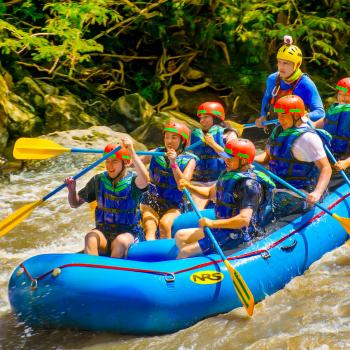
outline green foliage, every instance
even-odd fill
[[[96,91],[116,97],[127,92],[139,92],[154,105],[163,98],[163,90],[174,84],[196,85],[209,78],[213,87],[235,89],[239,87],[261,94],[266,76],[276,68],[276,52],[285,34],[292,35],[304,54],[304,62],[309,72],[323,74],[326,80],[350,73],[349,50],[350,27],[347,23],[350,13],[349,0],[325,0],[306,2],[299,0],[253,0],[249,1],[235,0],[215,1],[207,0],[139,1],[87,0],[73,1],[51,0],[42,2],[26,0],[7,7],[0,4],[0,13],[4,14],[0,22],[0,48],[3,55],[12,56],[12,61],[30,68],[33,75],[59,76],[63,79],[74,79],[84,86],[93,86]],[[185,75],[189,67],[205,73],[203,78],[191,80]]]

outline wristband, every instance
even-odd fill
[[[171,164],[171,168],[174,169],[176,169],[178,167],[176,163],[175,164]]]

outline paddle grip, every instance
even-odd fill
[[[75,181],[76,180],[104,161],[115,153],[119,151],[122,147],[120,145],[113,150],[105,155],[101,158],[96,161],[72,177]],[[64,183],[58,187],[42,198],[43,201],[45,201],[64,188],[68,186]]]

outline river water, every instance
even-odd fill
[[[254,317],[249,319],[242,308],[231,312],[204,320],[189,328],[170,335],[147,337],[100,333],[71,330],[34,330],[19,322],[11,312],[7,294],[7,283],[14,268],[22,261],[34,255],[45,253],[79,251],[83,245],[84,233],[93,223],[91,215],[87,207],[71,210],[66,199],[66,188],[34,210],[30,217],[0,239],[0,349],[89,349],[93,350],[132,349],[252,349],[317,349],[321,350],[350,349],[350,248],[348,243],[326,255],[312,266],[304,275],[296,278],[282,290],[256,305]],[[51,160],[38,162],[35,169],[21,171],[0,179],[0,220],[25,204],[38,200],[61,184],[66,176],[75,174],[96,158],[66,155]],[[93,170],[78,181],[78,187],[83,186],[93,173]]]

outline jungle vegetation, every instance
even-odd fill
[[[350,52],[349,48],[350,26],[347,22],[350,17],[350,5],[348,0],[326,0],[312,1],[290,0],[170,0],[153,0],[149,1],[133,0],[82,0],[78,1],[62,0],[10,0],[0,3],[0,38],[1,64],[10,73],[15,82],[28,75],[56,86],[63,86],[84,100],[103,96],[114,99],[127,94],[138,92],[159,110],[179,108],[175,93],[179,89],[191,92],[209,88],[237,100],[242,91],[247,93],[258,111],[266,77],[276,68],[276,52],[286,34],[292,35],[297,45],[301,47],[304,55],[303,70],[309,73],[320,85],[322,94],[330,94],[338,78],[350,75]]]

